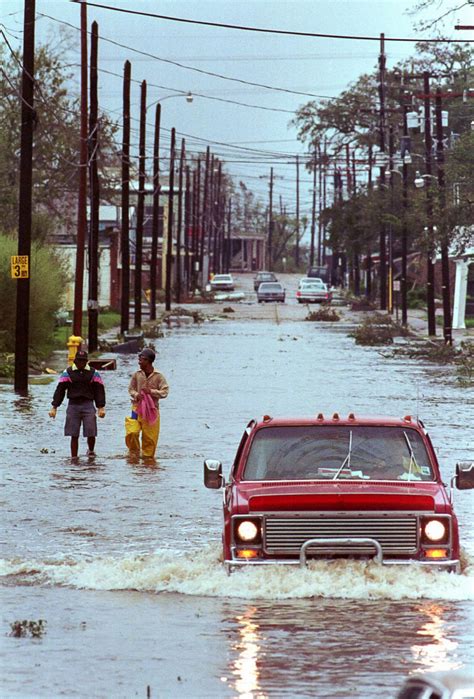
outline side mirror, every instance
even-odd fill
[[[222,464],[219,460],[209,459],[204,461],[204,483],[207,488],[217,489],[221,488],[224,484],[224,480],[222,476]]]
[[[474,462],[465,461],[463,462],[458,462],[456,465],[456,473],[455,484],[458,490],[473,489],[474,487]]]

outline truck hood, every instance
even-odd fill
[[[443,512],[448,505],[446,493],[441,483],[423,482],[400,483],[376,481],[366,482],[284,482],[272,483],[268,482],[234,483],[233,497],[235,509],[242,514],[250,512],[301,511],[396,511],[405,510],[416,511]]]

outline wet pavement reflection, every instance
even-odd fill
[[[145,696],[149,684],[152,697],[236,696],[241,697],[393,697],[404,675],[415,670],[452,669],[473,664],[474,532],[471,494],[455,493],[465,563],[463,576],[403,570],[381,572],[356,564],[344,567],[317,566],[306,571],[241,571],[228,578],[220,565],[221,493],[205,490],[202,481],[203,458],[220,458],[226,474],[248,420],[261,414],[300,415],[328,412],[421,416],[436,446],[444,479],[448,483],[457,461],[472,458],[474,398],[445,378],[452,370],[403,360],[386,361],[374,348],[359,348],[343,331],[302,322],[242,322],[230,320],[171,329],[157,342],[157,366],[170,381],[170,397],[162,404],[160,441],[156,461],[148,463],[128,457],[124,444],[124,420],[129,408],[127,389],[129,377],[137,366],[136,357],[119,357],[117,371],[104,373],[108,397],[107,416],[100,422],[95,459],[85,457],[86,441],[81,439],[78,462],[70,461],[68,439],[63,436],[64,405],[53,422],[47,416],[55,382],[32,385],[30,397],[19,399],[8,385],[1,385],[0,422],[2,429],[2,550],[4,579],[2,625],[5,632],[16,618],[45,618],[49,629],[40,643],[3,636],[0,643],[6,654],[2,696]]]

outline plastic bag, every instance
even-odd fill
[[[154,401],[149,393],[142,393],[141,398],[137,406],[136,411],[140,416],[143,420],[149,424],[154,424],[156,421],[158,413]]]

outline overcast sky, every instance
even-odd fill
[[[132,63],[132,91],[133,141],[138,142],[139,84],[147,80],[149,105],[162,98],[163,143],[169,143],[169,128],[176,127],[178,140],[185,136],[188,151],[203,151],[209,142],[214,153],[227,162],[226,170],[263,197],[267,197],[268,183],[259,176],[268,176],[272,163],[276,174],[275,187],[276,202],[281,194],[291,210],[294,204],[295,178],[294,154],[305,154],[305,147],[296,140],[296,131],[289,123],[295,110],[314,96],[336,96],[361,74],[376,67],[379,42],[275,35],[202,26],[127,14],[88,6],[88,25],[97,20],[99,27],[99,68],[117,75],[99,72],[100,106],[120,120],[122,105],[122,81],[124,60]],[[266,28],[348,35],[399,37],[414,37],[413,20],[403,10],[411,4],[406,0],[159,0],[102,0],[103,4],[175,17]],[[54,41],[63,23],[79,28],[81,7],[66,0],[36,0],[37,21],[36,44]],[[13,44],[20,42],[23,23],[23,0],[0,0],[0,21]],[[474,6],[467,4],[447,22],[447,31],[456,39],[473,38],[473,33],[454,31],[456,19],[474,24]],[[414,44],[386,41],[387,67],[414,52]],[[309,212],[311,177],[301,170],[302,211]],[[152,148],[154,110],[152,106],[147,115],[148,128],[147,147]],[[191,104],[181,96],[167,98],[174,90],[191,91],[195,96]],[[79,43],[71,62],[79,63]],[[238,80],[265,85],[272,89],[247,84]],[[198,72],[218,73],[231,80]],[[188,67],[179,67],[165,60],[177,62]],[[270,162],[277,152],[283,155]],[[108,43],[108,38],[124,46]]]

